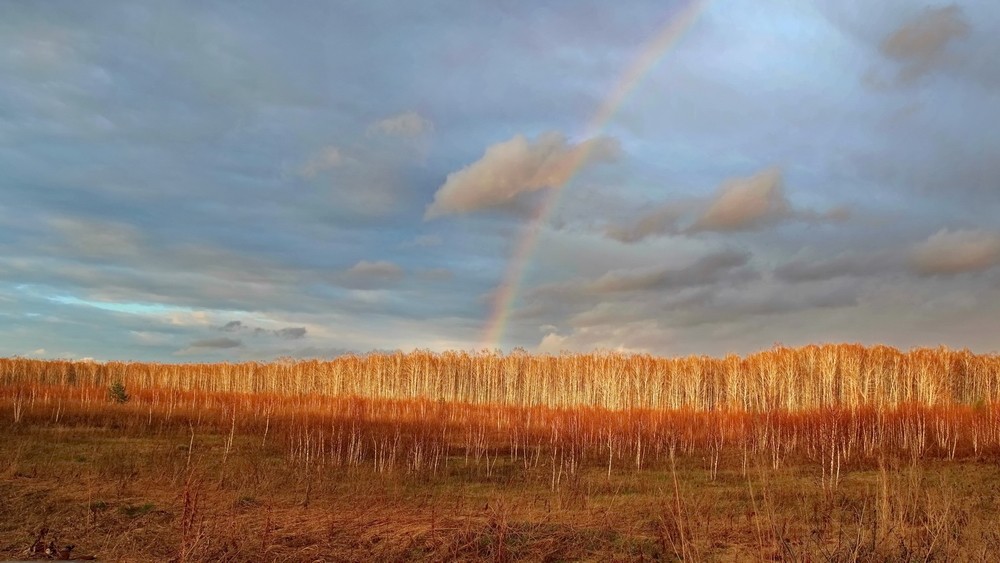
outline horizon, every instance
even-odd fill
[[[745,361],[760,356],[783,352],[797,353],[810,348],[822,349],[831,348],[861,348],[866,351],[888,349],[902,356],[917,354],[924,352],[944,352],[952,354],[969,354],[978,358],[989,358],[999,356],[998,352],[978,353],[968,348],[952,348],[945,345],[932,346],[916,346],[904,349],[882,344],[865,344],[857,342],[819,342],[798,346],[787,346],[776,342],[772,346],[741,354],[730,353],[717,355],[710,354],[662,355],[654,353],[597,348],[585,351],[562,350],[558,352],[532,352],[520,347],[509,350],[495,349],[471,349],[465,350],[451,349],[438,351],[429,349],[395,350],[346,351],[334,356],[324,357],[302,356],[298,357],[284,356],[260,360],[211,360],[203,362],[177,361],[162,362],[122,359],[99,359],[91,357],[77,358],[42,358],[20,355],[0,357],[0,360],[17,361],[110,364],[147,364],[184,366],[251,363],[262,365],[305,362],[330,363],[343,359],[374,358],[385,356],[406,356],[426,354],[443,359],[449,356],[512,358],[520,355],[531,358],[560,358],[617,356],[624,358],[645,358],[668,361],[697,359],[715,361],[723,361],[733,356]]]
[[[439,2],[430,7],[378,2],[343,7],[315,1],[287,10],[278,5],[18,2],[0,27],[0,357],[104,362],[229,363],[419,351],[513,354],[630,353],[667,357],[746,355],[823,343],[1000,353],[1000,130],[987,124],[1000,113],[999,5],[974,1],[938,4],[817,0],[804,3],[694,0],[669,2],[533,4]]]

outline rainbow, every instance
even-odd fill
[[[679,41],[698,19],[710,0],[694,0],[672,16],[655,36],[645,44],[639,54],[621,76],[615,88],[599,107],[585,128],[584,139],[591,139],[598,136],[642,79]],[[499,346],[516,296],[532,254],[537,246],[538,239],[544,225],[557,205],[562,188],[550,189],[539,206],[537,212],[526,227],[510,259],[503,279],[494,297],[492,310],[483,332],[481,348],[491,349]],[[578,151],[573,151],[568,167],[570,172],[563,186],[567,185],[587,160],[591,152],[600,143],[582,142]]]

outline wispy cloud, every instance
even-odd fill
[[[321,149],[308,159],[299,169],[299,173],[306,178],[313,178],[322,172],[332,169],[337,168],[354,161],[351,157],[345,155],[340,148],[333,146],[329,146]]]
[[[680,205],[673,203],[668,203],[640,217],[633,224],[615,225],[610,226],[605,230],[608,237],[623,243],[633,243],[655,236],[681,233],[679,223],[688,212],[688,206]]]
[[[404,243],[401,246],[405,248],[419,247],[420,248],[426,248],[439,246],[443,244],[443,238],[439,235],[432,234],[430,235],[420,235],[411,240]]]
[[[338,276],[339,282],[348,287],[362,289],[374,287],[379,287],[396,282],[403,278],[404,272],[402,267],[392,262],[383,260],[375,261],[362,260],[353,265]]]
[[[649,292],[711,285],[724,281],[737,282],[758,277],[755,271],[745,268],[749,264],[751,256],[748,252],[728,249],[706,255],[687,265],[678,266],[649,267],[613,270],[591,280],[576,280],[542,285],[534,289],[530,294],[540,299],[560,299],[639,292]]]
[[[137,256],[140,252],[143,237],[139,229],[131,225],[118,221],[99,221],[66,215],[61,215],[48,220],[49,227],[62,238],[61,243],[81,256],[109,258],[129,258]]]
[[[780,280],[793,283],[822,281],[850,276],[859,277],[872,276],[887,272],[898,271],[902,269],[901,253],[880,251],[872,253],[846,252],[829,258],[818,258],[814,259],[800,258],[791,260],[775,268],[774,273],[776,278]]]
[[[432,122],[415,111],[409,111],[381,119],[370,125],[368,129],[368,135],[374,135],[379,134],[407,138],[417,137],[432,132],[434,127]]]
[[[239,340],[226,337],[214,338],[202,339],[191,342],[189,346],[190,349],[197,349],[201,348],[210,349],[228,349],[242,346],[242,342]]]

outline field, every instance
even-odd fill
[[[28,550],[44,528],[42,543],[76,544],[73,555],[92,555],[106,561],[611,560],[879,560],[994,560],[1000,541],[1000,357],[947,350],[830,345],[773,349],[746,357],[668,359],[616,354],[546,356],[417,352],[344,357],[329,361],[186,365],[0,360],[0,558],[30,558]]]

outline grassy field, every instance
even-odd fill
[[[874,364],[847,356],[853,348],[832,348],[811,374],[808,362],[793,362],[798,380],[779,369],[771,382],[757,379],[771,372],[747,359],[689,361],[690,371],[655,372],[660,360],[627,357],[555,358],[481,356],[461,365],[469,381],[455,381],[457,370],[435,356],[388,356],[354,361],[355,392],[346,395],[319,384],[339,367],[316,363],[198,366],[2,361],[0,396],[0,558],[23,558],[42,529],[60,545],[76,544],[73,553],[110,561],[260,561],[459,560],[514,561],[800,560],[804,561],[993,560],[1000,549],[1000,412],[995,396],[996,358],[957,353],[899,354],[900,361]],[[632,405],[613,409],[602,377],[615,378],[618,388],[633,389]],[[526,393],[551,400],[514,401],[513,382]],[[578,371],[552,374],[536,366],[575,366]],[[681,405],[653,407],[644,394]],[[373,367],[374,385],[364,387],[364,370]],[[462,397],[433,395],[428,389],[465,393]],[[787,352],[792,359],[810,358],[802,350]],[[407,364],[438,366],[423,373]],[[615,366],[605,375],[591,366]],[[226,383],[211,380],[213,369]]]

